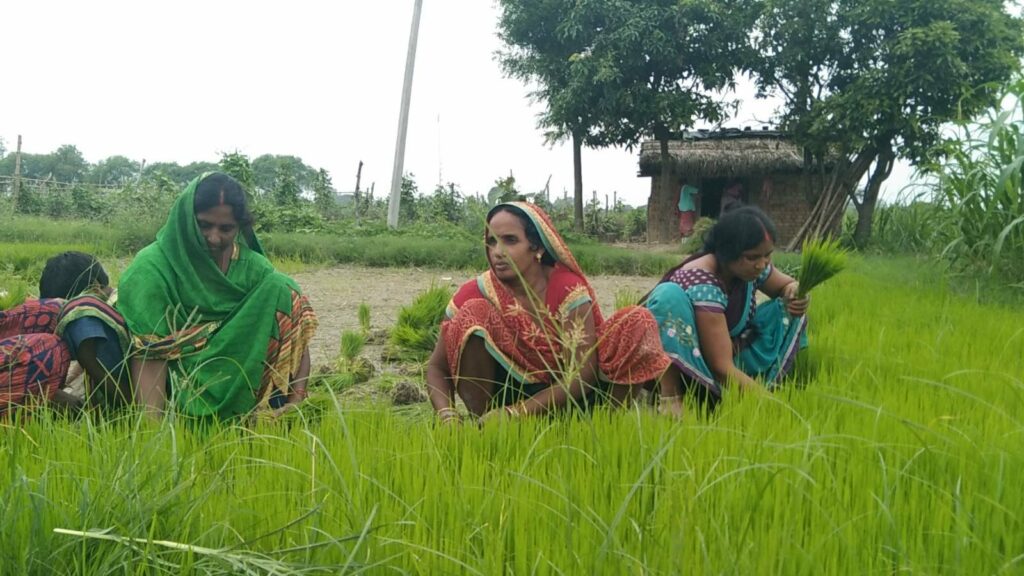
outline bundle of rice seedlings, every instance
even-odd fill
[[[803,298],[814,288],[839,273],[847,266],[847,252],[840,245],[838,239],[828,238],[812,238],[804,241],[801,252],[801,267],[797,278],[799,282],[798,298]]]
[[[622,288],[617,290],[615,296],[615,309],[619,310],[628,306],[636,305],[643,295],[639,290],[631,288]]]
[[[374,367],[370,361],[360,355],[366,343],[366,337],[363,333],[354,331],[342,331],[340,352],[335,364],[337,374],[351,376],[345,380],[352,380],[348,385],[367,381],[374,373]]]
[[[397,322],[390,334],[388,356],[394,359],[421,361],[425,360],[433,350],[437,340],[440,324],[444,316],[445,310],[452,294],[448,287],[432,287],[415,298],[413,303],[400,309]]]

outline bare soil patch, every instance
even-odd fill
[[[310,348],[314,367],[333,361],[339,350],[340,335],[343,330],[358,329],[357,309],[360,303],[366,302],[371,307],[371,326],[374,332],[390,329],[396,321],[399,308],[412,302],[418,294],[433,285],[445,285],[454,289],[475,275],[462,270],[375,268],[347,265],[292,275],[311,302],[319,317],[320,326]],[[590,280],[598,296],[599,303],[606,315],[613,311],[617,291],[627,289],[642,293],[652,288],[658,278],[643,276],[590,276]],[[380,364],[381,345],[368,346],[364,354],[376,364]]]

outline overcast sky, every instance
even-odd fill
[[[252,157],[267,153],[298,155],[310,166],[327,168],[338,190],[353,190],[358,162],[363,160],[363,189],[375,183],[378,198],[389,190],[413,0],[361,0],[269,2],[195,1],[161,2],[36,0],[4,3],[4,79],[0,92],[0,136],[12,151],[19,133],[26,153],[48,153],[63,144],[75,144],[91,163],[116,154],[150,162],[217,160],[221,152],[237,150]],[[540,191],[550,175],[552,196],[572,189],[572,153],[568,145],[546,146],[535,121],[541,106],[529,102],[529,88],[518,81],[504,78],[495,59],[498,10],[492,0],[424,0],[404,170],[414,173],[421,191],[430,191],[440,181],[457,183],[465,193],[487,192],[497,178],[513,173],[522,191]],[[615,190],[632,205],[646,203],[651,180],[637,178],[637,155],[622,149],[584,150],[584,190],[610,195]],[[771,103],[753,100],[729,126],[759,126],[771,117]],[[893,190],[906,184],[910,171],[898,166],[888,186]]]

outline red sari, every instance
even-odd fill
[[[463,349],[471,336],[480,336],[485,340],[487,351],[519,382],[553,384],[553,374],[563,372],[567,346],[573,346],[573,337],[561,333],[567,316],[579,306],[590,303],[597,334],[597,354],[599,377],[602,381],[618,384],[639,384],[656,379],[669,365],[669,359],[662,349],[657,323],[646,307],[628,306],[604,320],[592,288],[545,213],[531,203],[513,203],[526,212],[538,227],[547,251],[558,261],[549,277],[545,298],[544,317],[540,323],[515,299],[510,289],[489,270],[460,287],[449,304],[441,329],[446,348],[450,373],[456,376]]]

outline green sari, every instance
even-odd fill
[[[287,395],[290,377],[295,373],[317,323],[314,313],[293,279],[274,270],[251,228],[240,231],[230,266],[225,275],[210,256],[194,211],[195,189],[204,175],[192,181],[176,201],[155,242],[141,250],[120,278],[118,307],[131,331],[135,358],[169,362],[169,394],[178,412],[189,416],[229,418],[242,415]]]

